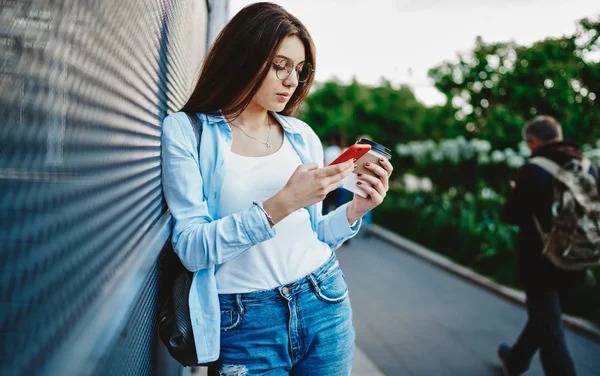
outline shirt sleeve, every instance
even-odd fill
[[[161,141],[161,148],[163,193],[174,222],[172,236],[173,247],[185,267],[192,272],[219,264],[240,256],[253,246],[275,236],[275,230],[271,228],[263,212],[255,204],[242,211],[216,220],[210,215],[203,191],[203,182],[198,163],[198,155],[195,138],[189,121],[170,115],[163,121]]]
[[[317,226],[317,233],[320,240],[329,245],[332,249],[336,249],[345,241],[355,236],[358,232],[362,223],[362,219],[359,220],[352,224],[352,226],[348,223],[347,212],[348,202],[324,216],[320,215],[320,219]]]

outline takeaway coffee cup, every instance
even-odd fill
[[[362,138],[355,143],[358,144],[367,144],[371,146],[371,150],[360,158],[356,163],[358,167],[342,181],[341,187],[347,190],[366,198],[367,194],[356,184],[359,180],[356,174],[359,173],[367,174],[372,176],[379,177],[375,173],[365,167],[364,163],[369,162],[380,166],[379,158],[391,159],[391,151],[386,147],[368,139]],[[363,180],[363,184],[367,184]]]

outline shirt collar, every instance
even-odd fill
[[[224,123],[226,122],[220,111],[219,112],[218,114],[206,114],[207,120],[209,124],[213,124],[222,122]]]
[[[273,115],[282,126],[285,132],[291,134],[297,134],[299,133],[287,118],[275,112],[271,112]],[[209,124],[226,124],[226,120],[222,115],[220,111],[216,114],[206,114],[207,120]]]

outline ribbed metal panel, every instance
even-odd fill
[[[164,280],[159,276],[163,271],[162,258],[154,264],[151,273],[147,276],[140,294],[135,302],[133,311],[129,315],[126,323],[115,338],[109,347],[110,351],[105,353],[96,366],[94,376],[115,376],[126,375],[139,376],[154,375],[161,376],[174,375],[178,373],[180,366],[174,362],[167,364],[160,362],[160,356],[168,357],[166,350],[161,353],[159,340],[156,335],[157,329],[157,323],[155,319],[159,308],[158,302],[160,286],[158,282]]]
[[[71,334],[71,330],[98,298],[103,288],[130,271],[122,270],[139,242],[163,213],[160,164],[160,123],[166,114],[179,108],[189,93],[206,41],[207,10],[205,1],[133,0],[95,0],[16,1],[2,0],[0,10],[0,351],[0,375],[33,374],[48,362]],[[155,344],[152,338],[153,317],[140,315],[145,309],[154,314],[157,265],[140,293],[137,307],[127,325],[140,332],[118,348],[131,354],[150,352]],[[111,366],[110,374],[145,374],[117,368],[132,365],[124,361]],[[149,362],[145,369],[154,368],[151,358],[138,359]]]

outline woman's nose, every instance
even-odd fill
[[[284,81],[283,79],[283,83],[285,86],[294,87],[298,86],[298,76],[296,72],[294,70]]]

